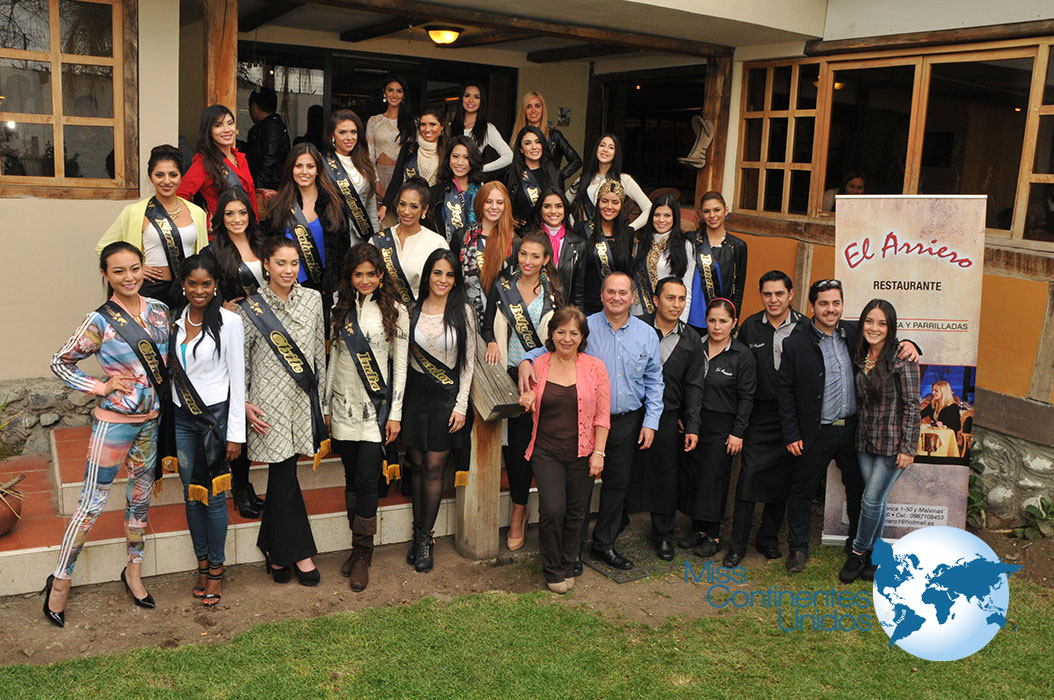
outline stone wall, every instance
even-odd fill
[[[90,424],[90,413],[95,405],[95,397],[67,387],[55,377],[0,381],[0,426],[4,426],[0,435],[0,452],[8,454],[47,454],[50,449],[49,431],[54,428],[84,426]]]
[[[1054,446],[1042,445],[976,426],[974,432],[974,445],[980,445],[980,452],[974,459],[983,466],[982,478],[986,494],[986,511],[992,527],[991,517],[995,516],[1007,525],[1021,522],[1024,507],[1030,504],[1038,504],[1040,497],[1054,501]]]

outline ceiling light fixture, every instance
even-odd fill
[[[430,26],[425,29],[429,37],[436,45],[449,45],[455,42],[464,30],[460,27],[446,26]]]

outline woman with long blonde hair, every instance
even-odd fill
[[[514,230],[515,226],[510,195],[505,186],[499,181],[489,181],[480,187],[473,201],[476,223],[466,231],[465,239],[460,250],[460,259],[469,301],[476,313],[478,322],[482,323],[486,307],[487,292],[500,273],[513,267],[512,255],[515,236]]]
[[[933,383],[931,391],[931,401],[921,412],[921,419],[928,419],[935,425],[953,430],[957,433],[962,427],[961,415],[958,403],[955,399],[950,383],[944,380],[940,380]]]
[[[559,174],[561,181],[567,181],[582,165],[582,158],[570,144],[560,130],[550,126],[546,103],[543,96],[538,91],[529,91],[523,96],[512,133],[514,141],[524,126],[534,126],[541,130],[548,144],[553,163]],[[518,144],[512,142],[513,153],[517,150]],[[566,158],[567,164],[561,168],[560,164]]]

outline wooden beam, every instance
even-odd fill
[[[1029,398],[1048,403],[1052,400],[1052,386],[1054,386],[1054,284],[1049,284],[1045,320],[1034,366],[1029,394]]]
[[[806,42],[804,52],[806,56],[815,56],[863,52],[882,49],[915,48],[947,44],[956,44],[1006,40],[1054,35],[1054,19],[1048,19],[1007,24],[944,30],[904,33],[830,41],[812,40]]]
[[[808,289],[811,283],[812,269],[814,253],[814,244],[798,240],[796,254],[795,269],[793,273],[793,281],[797,292],[794,299],[793,305],[796,310],[804,314],[808,314]]]
[[[456,488],[456,515],[455,548],[463,557],[473,560],[491,559],[499,554],[500,475],[502,454],[501,421],[485,421],[476,413],[472,431],[470,465],[467,485]]]
[[[518,31],[496,31],[470,36],[466,38],[462,37],[452,44],[444,46],[451,48],[465,48],[491,45],[531,39],[537,35],[516,30]]]
[[[238,19],[238,32],[249,32],[269,23],[305,5],[307,3],[288,0],[270,2]]]
[[[701,206],[701,196],[709,191],[721,191],[727,150],[728,125],[730,120],[730,100],[732,76],[732,59],[719,57],[708,59],[706,70],[706,81],[704,91],[703,117],[714,124],[714,134],[707,156],[706,165],[697,172],[695,199],[696,207]]]
[[[404,16],[394,16],[379,22],[346,30],[339,35],[340,41],[357,42],[385,36],[400,31],[405,31],[411,26],[420,22]]]
[[[238,23],[238,0],[203,0],[203,18],[204,46],[203,54],[205,83],[205,105],[221,104],[229,108],[233,112],[237,113],[236,92]]]
[[[1049,403],[1015,397],[976,387],[975,392],[975,424],[995,431],[1043,445],[1054,444],[1054,406]]]
[[[316,4],[390,14],[403,14],[430,21],[452,22],[477,27],[489,27],[506,30],[517,29],[541,35],[576,38],[583,41],[697,56],[732,56],[733,47],[683,39],[594,27],[568,24],[556,21],[520,17],[460,7],[453,7],[415,0],[315,0]]]
[[[572,46],[532,51],[527,53],[526,58],[529,62],[538,63],[548,63],[577,60],[619,54],[638,52],[640,49],[623,46],[592,44],[581,44]]]

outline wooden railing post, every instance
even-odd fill
[[[456,525],[455,548],[464,557],[474,560],[489,559],[497,556],[499,551],[499,527],[501,451],[501,420],[484,421],[477,411],[472,432],[471,460],[467,485],[456,488]]]

